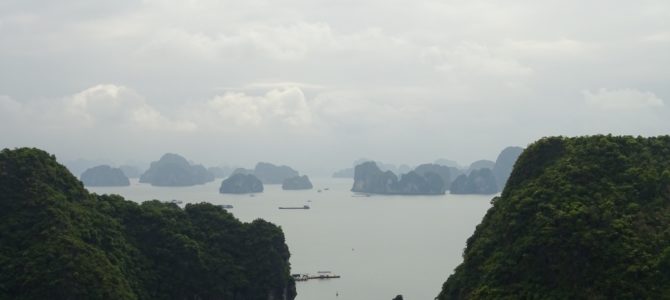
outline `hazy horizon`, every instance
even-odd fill
[[[56,155],[61,162],[84,159],[148,164],[167,152],[177,153],[192,161],[209,166],[225,164],[250,167],[261,161],[290,166],[303,173],[328,174],[364,157],[388,163],[414,165],[444,158],[466,165],[478,159],[494,160],[505,146],[526,146],[541,137],[555,135],[624,134],[649,136],[670,133],[670,111],[665,103],[670,94],[670,4],[666,1],[613,2],[609,1],[382,1],[346,2],[294,0],[280,3],[268,1],[117,1],[102,4],[79,0],[52,2],[7,0],[0,4],[0,148],[39,147]]]

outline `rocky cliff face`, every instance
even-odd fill
[[[189,186],[207,183],[214,180],[214,176],[210,173],[201,165],[191,165],[183,156],[169,153],[162,156],[160,160],[152,163],[150,167],[140,178],[140,183],[149,183],[155,186]]]
[[[117,168],[113,168],[107,165],[101,165],[88,169],[81,174],[81,179],[85,186],[126,186],[130,185],[129,179],[125,176],[122,170]]]
[[[284,181],[282,184],[282,189],[287,190],[302,190],[311,189],[314,187],[313,186],[307,175],[302,175],[304,176],[298,176],[286,179]]]
[[[293,169],[287,166],[277,166],[270,163],[260,162],[255,166],[253,174],[265,184],[282,184],[286,179],[294,177],[299,176],[299,173]]]
[[[400,181],[393,172],[389,171],[384,172],[380,170],[374,162],[366,162],[355,167],[354,182],[352,189],[353,192],[383,194],[427,195],[438,194],[444,194],[445,187],[442,177],[434,173],[430,172],[421,175],[413,171],[406,174],[402,175]]]
[[[443,181],[444,185],[448,190],[453,180],[458,174],[451,169],[456,169],[447,166],[435,164],[423,164],[416,167],[414,171],[420,175],[424,176],[428,173],[433,173],[439,175]]]
[[[506,147],[498,156],[494,168],[492,169],[493,173],[496,178],[498,187],[502,190],[505,186],[508,179],[511,173],[515,163],[520,155],[523,151],[523,148],[519,147]]]
[[[450,188],[450,193],[455,194],[494,194],[499,192],[495,177],[490,169],[485,168],[471,171],[469,175],[460,175],[452,184]]]
[[[242,194],[247,193],[258,193],[263,192],[263,184],[258,178],[253,175],[249,174],[238,174],[230,175],[230,177],[222,181],[220,188],[220,193]]]

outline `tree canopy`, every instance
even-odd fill
[[[14,150],[3,149],[0,153],[0,299],[269,299],[293,299],[296,293],[288,262],[290,254],[281,229],[260,219],[250,223],[242,223],[222,208],[208,203],[188,204],[183,209],[174,204],[164,203],[155,200],[138,204],[116,195],[98,195],[88,193],[80,182],[56,161],[55,157],[37,149],[22,148]]]
[[[463,255],[464,261],[446,281],[438,299],[661,299],[670,294],[670,136],[648,138],[634,137],[592,136],[572,138],[559,137],[545,138],[533,144],[520,156],[500,197],[492,200],[493,205],[468,241]]]

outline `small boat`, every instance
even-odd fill
[[[321,193],[323,191],[320,189],[316,191],[319,193]]]
[[[330,189],[327,187],[322,190],[328,191]]]
[[[305,205],[301,207],[279,207],[279,209],[309,209],[311,208],[307,205]]]
[[[224,205],[218,205],[222,208],[227,209],[232,209],[233,207],[233,205],[227,204],[222,204]]]

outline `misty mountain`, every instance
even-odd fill
[[[476,169],[472,171],[467,175],[463,174],[457,177],[453,182],[449,190],[451,194],[485,194],[483,195],[494,194],[499,192],[496,179],[491,170],[487,168],[482,169]]]
[[[149,183],[155,186],[188,186],[202,184],[213,181],[215,176],[210,173],[201,165],[192,165],[183,157],[177,154],[167,153],[162,156],[158,161],[152,162],[150,167],[140,178],[139,182],[144,183]]]
[[[126,186],[130,185],[129,179],[120,168],[113,168],[107,165],[101,165],[85,170],[81,176],[81,180],[85,186]]]
[[[488,169],[493,169],[496,163],[494,161],[488,160],[482,159],[484,160],[479,160],[472,163],[470,165],[468,168],[467,173],[469,173],[474,170],[483,169],[487,168]]]
[[[492,170],[496,178],[498,186],[502,190],[505,186],[508,179],[513,169],[515,163],[520,155],[523,151],[523,148],[519,147],[507,147],[499,154],[496,160],[495,166]]]
[[[430,172],[426,172],[423,176],[414,171],[401,175],[400,181],[391,170],[383,171],[377,166],[375,162],[370,161],[361,164],[355,167],[355,174],[353,186],[351,191],[359,193],[387,194],[410,195],[433,195],[444,194],[446,189],[443,179],[440,175]]]
[[[251,174],[236,173],[227,178],[223,180],[220,186],[219,192],[222,193],[236,194],[255,193],[259,193],[264,191],[263,183],[257,177]]]
[[[297,176],[285,179],[282,184],[282,189],[285,190],[304,190],[311,189],[314,187],[313,186],[307,175],[302,175],[304,176]]]

